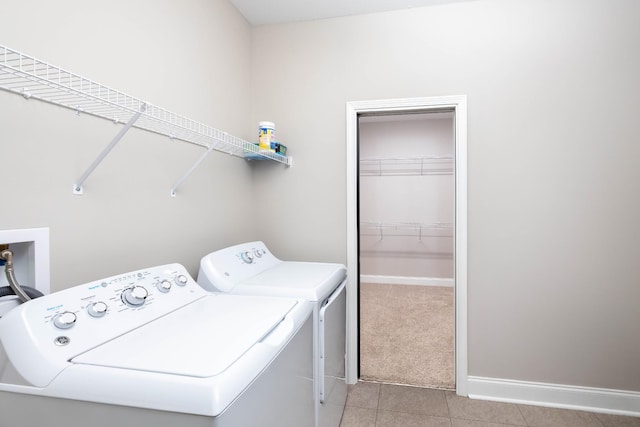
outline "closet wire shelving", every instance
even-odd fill
[[[453,157],[435,157],[378,158],[364,158],[359,161],[359,172],[361,176],[392,176],[435,175],[452,175],[454,171],[454,164]]]
[[[36,99],[73,110],[79,115],[84,113],[125,125],[82,176],[74,184],[74,193],[82,195],[82,185],[91,173],[131,127],[137,128],[203,147],[208,149],[185,174],[179,179],[171,190],[172,197],[180,185],[197,167],[212,150],[253,160],[269,159],[291,167],[293,159],[273,152],[259,149],[257,145],[219,130],[111,88],[84,77],[7,47],[0,44],[0,89],[21,95],[27,99]]]
[[[385,236],[404,237],[416,237],[421,242],[423,237],[453,237],[453,224],[442,222],[425,223],[415,222],[382,222],[360,221],[360,236],[377,236],[379,241],[384,240]]]

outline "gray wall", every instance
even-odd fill
[[[182,187],[177,198],[169,198],[169,189],[203,150],[133,130],[87,181],[83,197],[71,194],[72,183],[116,133],[114,125],[0,91],[2,175],[11,177],[2,194],[1,229],[46,226],[51,228],[52,287],[58,289],[131,269],[172,261],[182,262],[195,274],[200,256],[212,249],[248,239],[264,239],[281,258],[346,262],[345,102],[373,99],[467,94],[469,123],[469,371],[471,375],[640,391],[638,326],[640,322],[640,273],[636,245],[640,238],[640,218],[637,119],[640,114],[640,26],[640,3],[635,0],[482,0],[387,13],[252,29],[226,1],[192,0],[179,2],[145,0],[100,2],[28,0],[3,4],[0,42],[174,111],[250,140],[260,119],[276,121],[278,138],[290,147],[295,166],[287,170],[272,164],[247,165],[244,161],[214,153]]]
[[[638,326],[640,322],[640,266],[637,248],[640,214],[637,121],[640,116],[640,25],[640,2],[633,0],[481,0],[394,12],[293,24],[257,27],[252,32],[252,59],[255,64],[272,64],[252,74],[253,120],[275,120],[279,139],[290,145],[295,167],[286,173],[263,167],[255,173],[259,212],[283,225],[259,231],[283,257],[346,261],[345,102],[375,99],[468,94],[468,222],[469,375],[640,391]]]
[[[168,262],[181,262],[195,275],[200,257],[211,250],[254,237],[251,167],[243,160],[214,152],[178,190],[177,198],[170,198],[170,188],[205,151],[201,147],[132,129],[85,183],[84,196],[72,195],[72,185],[120,129],[111,122],[87,116],[76,116],[74,112],[0,90],[0,140],[3,184],[0,229],[50,227],[51,285],[56,290],[114,274]],[[45,1],[3,1],[0,43],[183,115],[244,138],[254,137],[247,112],[250,105],[250,26],[227,1],[191,0],[177,2],[152,0],[88,2],[79,0]]]

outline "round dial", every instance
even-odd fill
[[[180,286],[184,286],[187,284],[188,280],[186,276],[184,275],[177,275],[174,280],[176,284]]]
[[[252,254],[248,251],[240,253],[240,256],[243,262],[249,264],[253,262],[254,258],[253,254]]]
[[[136,307],[144,304],[146,299],[148,295],[148,291],[144,287],[136,285],[130,288],[125,289],[122,294],[122,300],[128,305]]]
[[[157,289],[164,293],[166,293],[170,291],[172,284],[170,281],[165,279],[157,283]]]
[[[261,249],[256,249],[254,252],[256,257],[260,258],[262,255],[266,253],[265,250]]]
[[[91,304],[87,307],[87,311],[90,316],[95,317],[101,317],[105,315],[107,311],[108,307],[107,304],[101,301],[99,301]]]
[[[66,329],[70,328],[74,326],[77,320],[77,316],[71,312],[65,311],[54,316],[53,321],[55,326],[60,329]]]

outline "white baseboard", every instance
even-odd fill
[[[468,396],[471,398],[531,405],[543,406],[621,415],[640,417],[640,392],[553,384],[468,376]]]
[[[453,287],[455,282],[453,278],[440,278],[418,277],[394,276],[372,275],[360,275],[360,282],[364,283],[387,284],[412,285],[423,286],[436,286]]]

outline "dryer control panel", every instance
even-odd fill
[[[39,387],[44,387],[63,369],[69,365],[72,358],[208,295],[190,276],[181,264],[168,264],[119,275],[81,285],[34,299],[13,309],[0,319],[0,340],[13,365],[28,382]]]
[[[197,282],[207,290],[227,292],[231,291],[236,284],[283,263],[271,253],[262,241],[254,241],[225,248],[211,253],[202,258]]]

